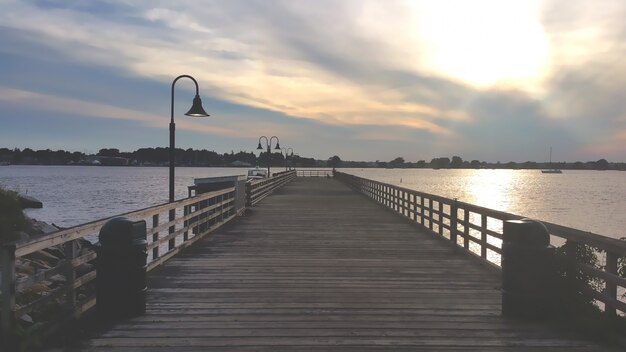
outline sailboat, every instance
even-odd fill
[[[556,168],[552,168],[551,161],[552,147],[550,147],[550,151],[549,164],[550,168],[548,169],[542,169],[541,171],[542,173],[553,174],[561,174],[562,172],[562,170]]]

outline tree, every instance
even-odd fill
[[[332,168],[338,167],[342,162],[342,161],[339,156],[336,155],[328,159],[327,164],[330,167],[334,167]]]
[[[449,168],[450,164],[450,159],[446,157],[442,157],[444,158],[433,158],[431,161],[431,167],[435,169],[440,168]]]
[[[402,157],[397,157],[388,163],[388,166],[391,167],[396,168],[403,167],[405,162],[404,158]]]
[[[601,159],[595,162],[595,169],[598,170],[606,170],[609,168],[609,164],[607,160],[605,159]]]
[[[120,152],[119,153],[119,149],[115,148],[102,148],[104,149],[100,149],[97,155],[99,156],[108,157],[118,157]]]
[[[452,159],[450,166],[453,168],[461,168],[463,164],[463,160],[461,157],[457,156],[453,156]]]

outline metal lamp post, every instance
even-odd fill
[[[289,156],[289,150],[291,150],[291,154],[290,155],[293,156],[293,150],[290,146],[289,148],[284,147],[280,149],[283,151],[284,151],[285,159],[285,171],[288,171],[287,164],[287,157]]]
[[[169,158],[169,203],[174,202],[175,196],[174,184],[175,174],[175,133],[174,110],[174,88],[177,81],[182,78],[189,78],[195,83],[196,93],[192,105],[188,112],[183,115],[194,117],[205,117],[209,116],[202,107],[202,103],[199,94],[199,89],[197,81],[192,76],[186,75],[180,75],[173,80],[171,88],[171,119],[169,127],[170,135]],[[169,220],[173,221],[175,217],[175,210],[170,210],[169,215]],[[174,239],[169,240],[169,249],[173,249],[174,245]],[[170,233],[174,233],[174,227],[170,227]]]
[[[270,137],[269,139],[265,136],[261,136],[260,138],[259,136],[259,141],[258,145],[257,150],[262,150],[261,139],[265,139],[267,149],[268,157],[268,177],[271,177],[270,169],[271,159],[271,144],[273,139],[276,139],[276,145],[274,149],[276,150],[280,150],[279,140],[278,137],[274,136]]]

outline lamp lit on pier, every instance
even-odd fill
[[[274,136],[270,137],[269,139],[265,136],[261,136],[258,143],[257,150],[262,150],[263,148],[261,142],[262,139],[265,139],[266,147],[267,147],[268,159],[268,176],[271,176],[270,170],[271,158],[271,148],[272,140],[276,138],[276,145],[274,149],[276,150],[280,150],[281,148],[280,146],[278,137]]]

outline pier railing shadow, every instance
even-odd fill
[[[455,247],[465,251],[496,270],[500,270],[502,256],[503,222],[509,220],[518,220],[525,217],[518,215],[494,210],[435,195],[363,178],[336,171],[335,177],[353,189],[385,207],[450,241]],[[565,256],[565,277],[572,278],[583,273],[589,277],[588,283],[578,281],[568,286],[572,290],[576,290],[575,294],[580,295],[593,302],[609,317],[622,316],[626,315],[626,279],[619,274],[618,263],[626,262],[626,242],[580,230],[543,221],[549,231],[552,244],[565,249],[561,251]],[[583,261],[576,254],[577,246],[588,246],[594,254],[594,262]]]

